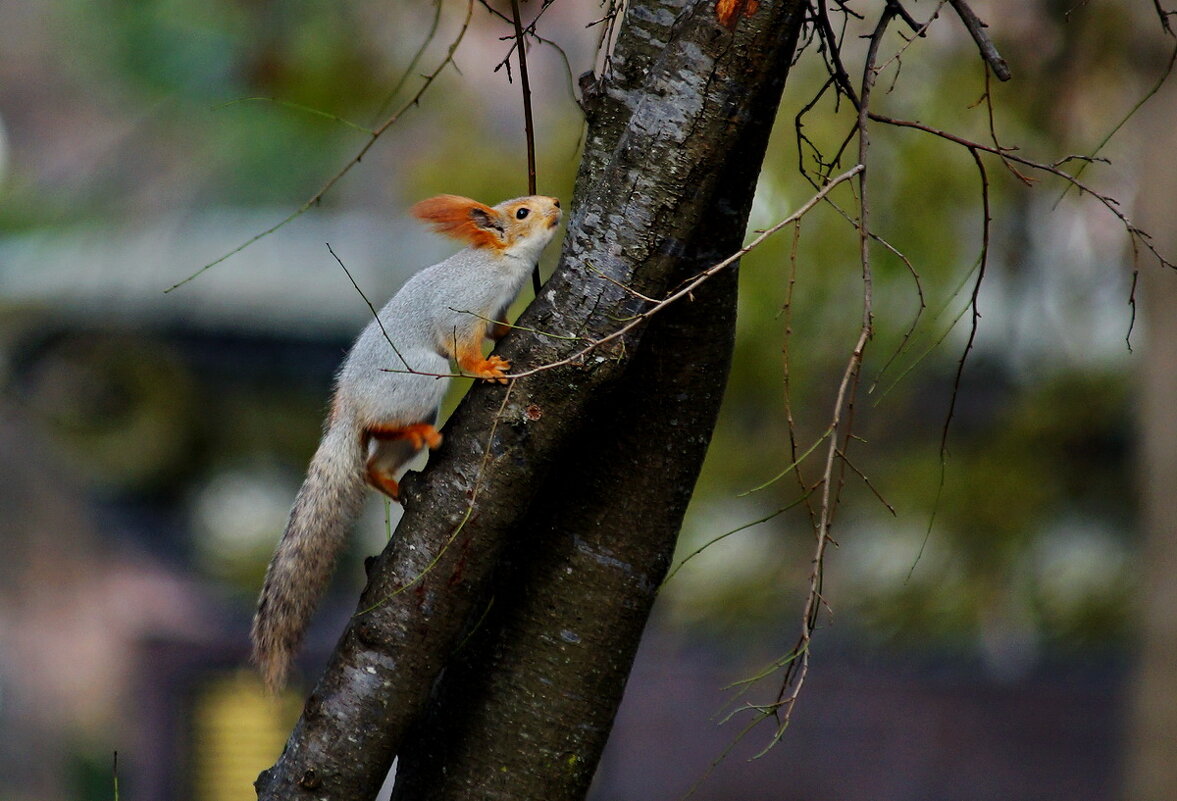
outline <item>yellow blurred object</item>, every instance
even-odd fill
[[[192,797],[198,801],[253,801],[257,798],[252,784],[259,774],[275,762],[298,715],[300,696],[289,691],[275,699],[264,694],[260,681],[253,672],[244,670],[218,675],[206,682],[198,692],[193,704],[192,755]]]

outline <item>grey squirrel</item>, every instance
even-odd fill
[[[330,578],[336,557],[361,510],[367,486],[398,500],[399,486],[393,474],[424,447],[437,448],[442,438],[435,425],[448,380],[450,358],[464,374],[499,382],[510,364],[499,356],[483,357],[483,338],[499,339],[509,330],[504,314],[555,233],[562,214],[557,198],[532,196],[508,200],[491,207],[465,197],[442,194],[417,203],[410,212],[442,233],[468,243],[466,248],[411,277],[361,333],[342,363],[322,438],[290,513],[288,522],[266,573],[252,626],[253,657],[270,692],[283,687],[289,667],[315,607]]]

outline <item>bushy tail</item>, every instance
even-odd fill
[[[252,627],[253,657],[269,690],[276,693],[284,684],[289,667],[315,608],[331,577],[336,559],[361,509],[365,493],[362,471],[363,457],[359,438],[351,426],[337,422],[326,432],[310,464],[307,476],[295,499],[286,528],[267,570]]]

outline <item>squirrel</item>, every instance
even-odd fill
[[[499,339],[509,331],[504,314],[554,235],[562,214],[558,198],[534,195],[505,201],[493,207],[457,195],[441,195],[418,202],[410,212],[441,233],[468,243],[463,250],[411,277],[361,333],[341,364],[323,433],[265,576],[252,627],[253,659],[271,693],[280,690],[309,620],[330,579],[336,557],[360,512],[367,487],[399,501],[399,486],[393,474],[424,447],[435,449],[442,441],[435,425],[447,386],[450,358],[465,375],[503,383],[510,363],[498,356],[483,357],[482,338]]]

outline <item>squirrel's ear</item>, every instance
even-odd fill
[[[418,202],[410,210],[413,215],[431,225],[436,232],[464,241],[476,247],[501,247],[503,243],[502,236],[505,231],[505,223],[497,210],[469,198],[453,195],[440,195]]]

